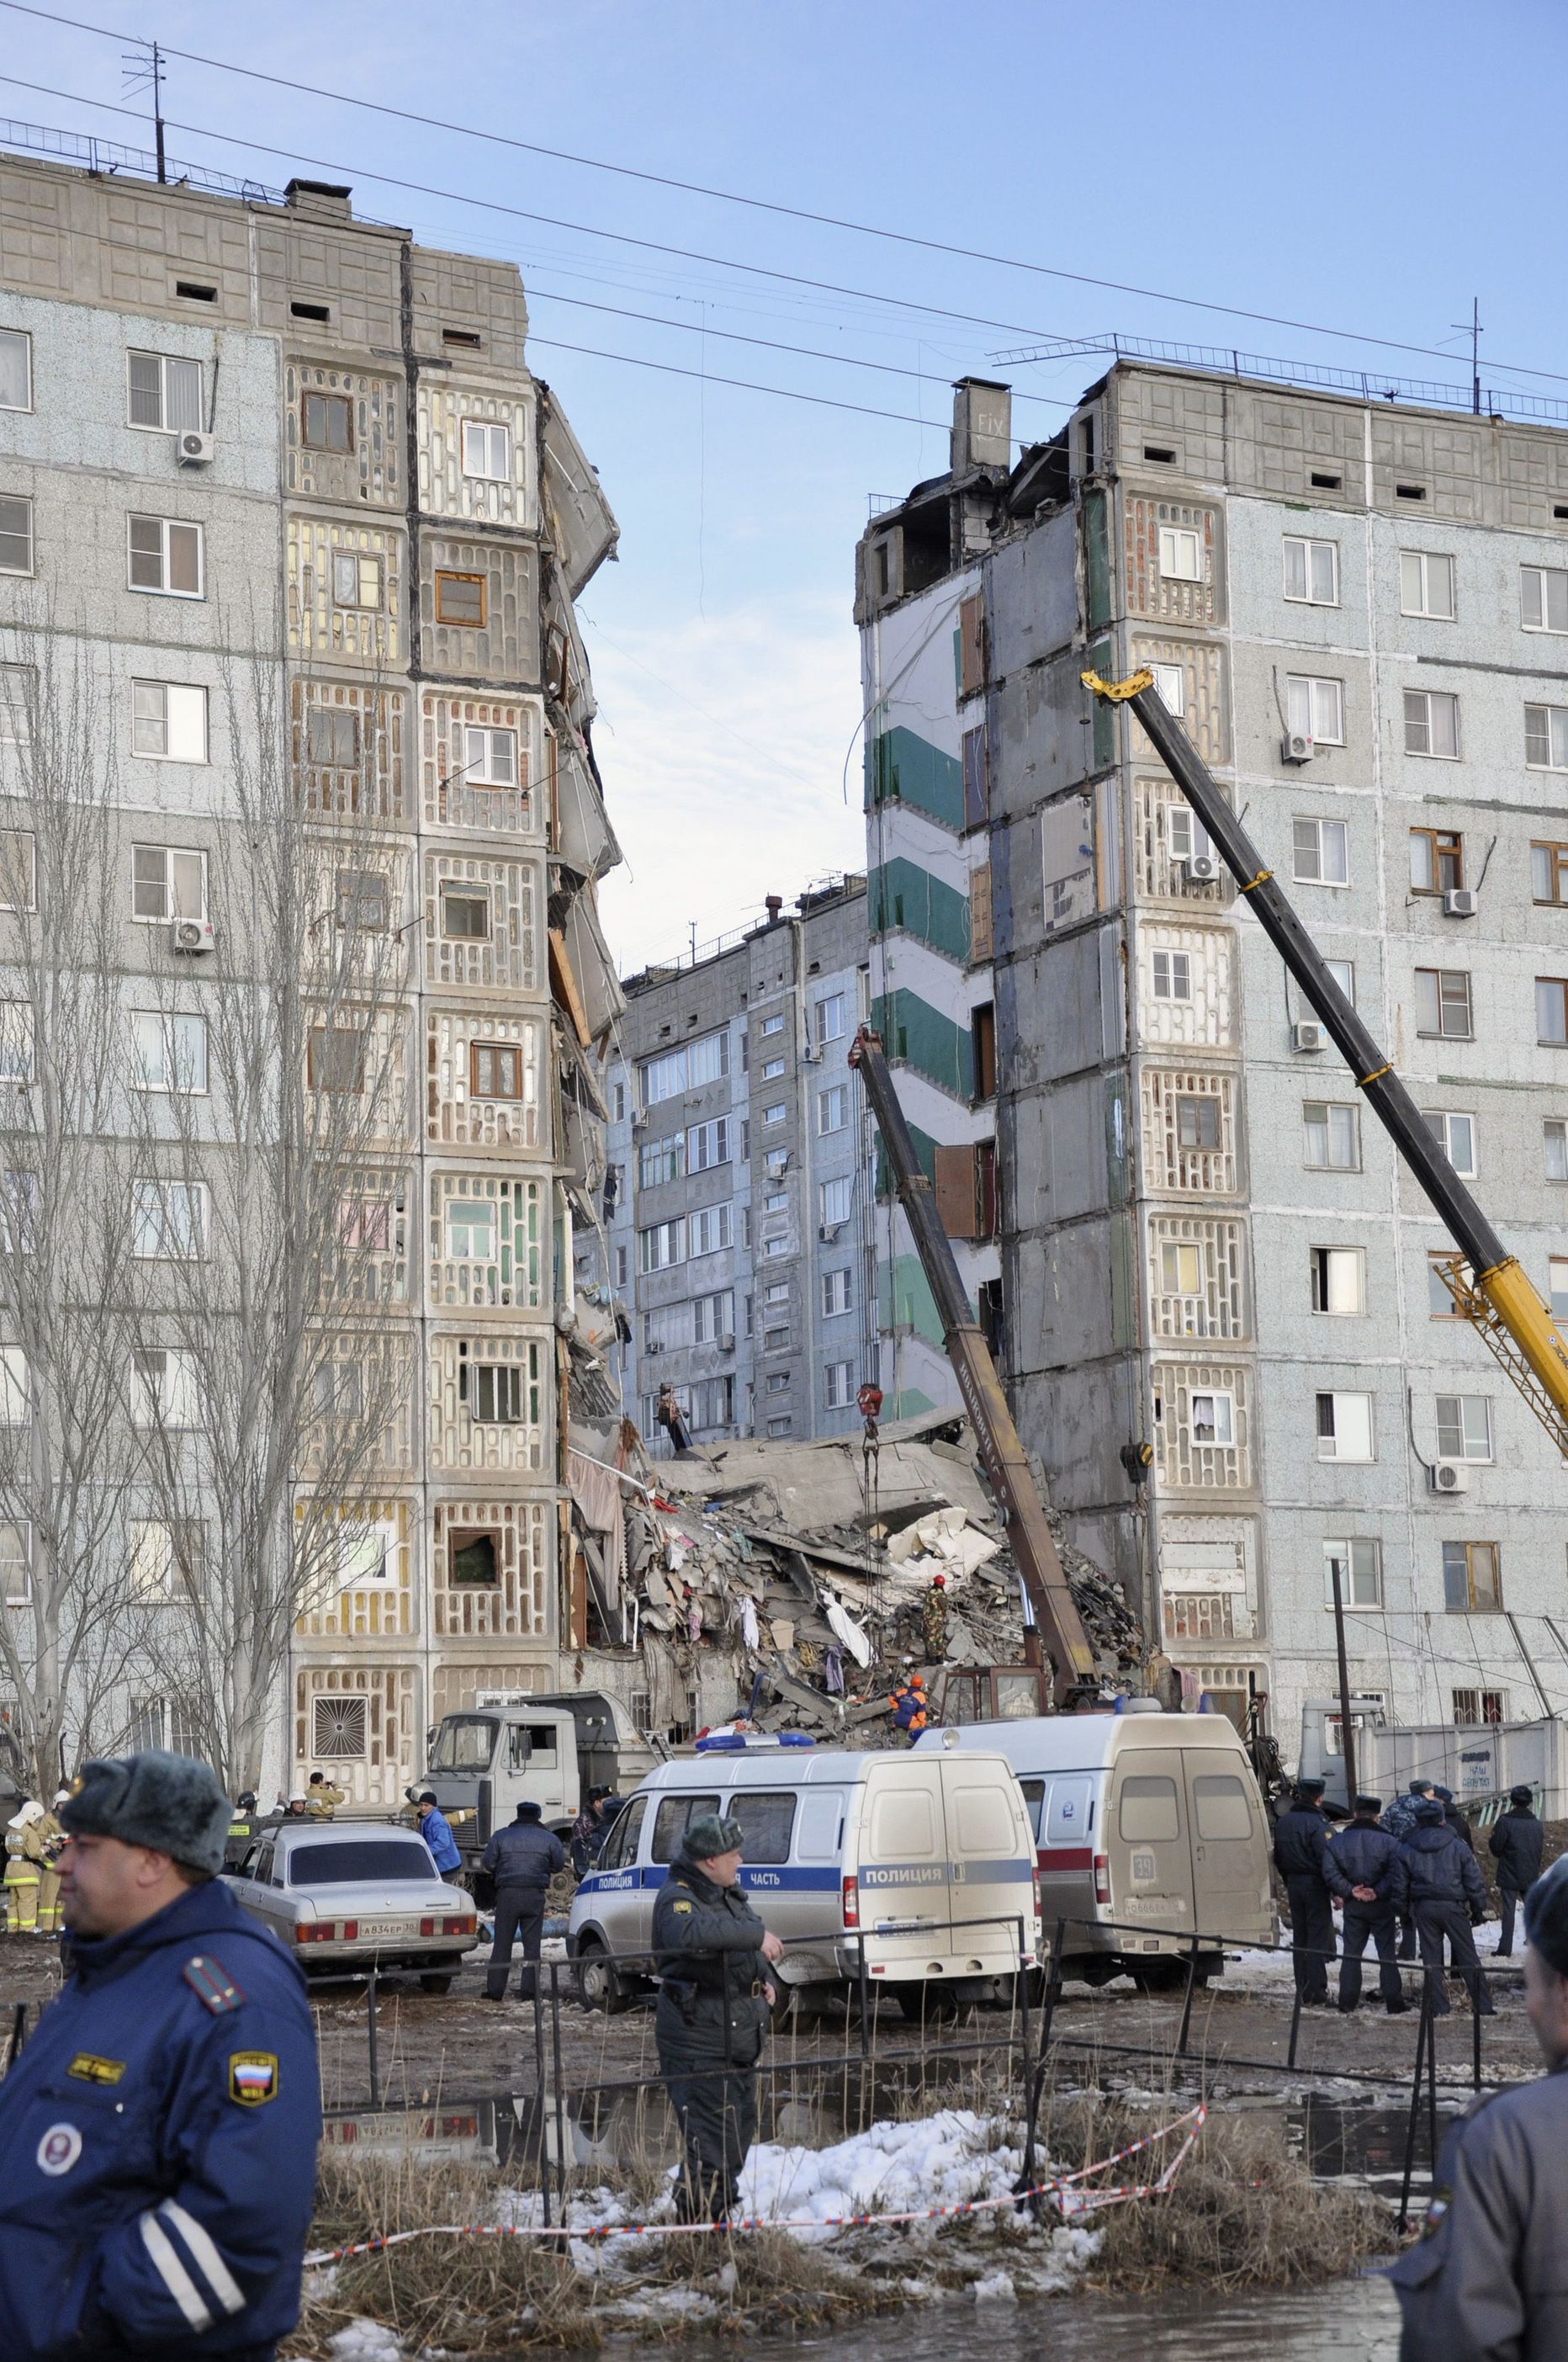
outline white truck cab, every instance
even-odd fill
[[[428,1787],[434,1794],[470,1873],[494,1830],[513,1821],[518,1805],[528,1799],[539,1803],[544,1827],[565,1837],[589,1785],[630,1783],[654,1762],[653,1755],[619,1701],[602,1693],[541,1694],[480,1691],[473,1706],[447,1714],[431,1736],[425,1770],[411,1792],[416,1797]]]

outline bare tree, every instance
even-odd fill
[[[7,634],[0,679],[0,1664],[12,1694],[10,1737],[35,1792],[53,1790],[71,1746],[91,1745],[108,1700],[119,1697],[135,1634],[126,1613],[127,1509],[137,1472],[124,1401],[135,1335],[130,1178],[115,1140],[122,1128],[122,910],[113,730],[106,729],[86,646],[38,628]]]
[[[411,1465],[414,1341],[405,1310],[414,1047],[409,998],[412,848],[386,827],[386,762],[372,690],[313,748],[309,701],[283,711],[277,671],[225,694],[235,812],[210,860],[208,906],[214,946],[163,977],[156,1075],[137,1091],[132,1219],[148,1281],[139,1302],[148,1496],[156,1503],[168,1605],[147,1627],[165,1687],[181,1698],[200,1748],[234,1788],[257,1784],[295,1621],[334,1594],[377,1546],[378,1511]]]

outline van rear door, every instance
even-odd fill
[[[1272,1937],[1267,1849],[1256,1797],[1242,1760],[1222,1749],[1182,1749],[1190,1811],[1197,1930],[1203,1935],[1264,1942]]]
[[[1173,1950],[1194,1926],[1189,1807],[1180,1750],[1125,1746],[1118,1751],[1113,1772],[1105,1833],[1110,1859],[1113,1918],[1179,1933],[1141,1937],[1130,1929],[1119,1935],[1119,1948],[1129,1952]]]
[[[942,1760],[908,1752],[869,1766],[861,1802],[853,1870],[861,1929],[867,1935],[866,1954],[872,1974],[924,1976],[929,1965],[946,1962],[950,1950],[950,1864],[941,1785]]]
[[[1003,1759],[958,1753],[940,1758],[952,1882],[949,1889],[951,1940],[954,1973],[994,1975],[1016,1970],[1022,1955],[1033,1957],[1036,1949],[1034,1835],[1018,1783]]]

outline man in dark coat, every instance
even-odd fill
[[[1303,2007],[1322,2006],[1328,2003],[1327,1962],[1335,1955],[1328,1858],[1329,1837],[1323,1813],[1324,1781],[1311,1777],[1298,1782],[1291,1805],[1275,1824],[1274,1863],[1284,1882],[1289,1904],[1295,1981]]]
[[[1568,1862],[1560,1861],[1534,1883],[1524,1903],[1526,1999],[1530,2022],[1550,2070],[1543,2079],[1480,2099],[1444,2140],[1420,2241],[1390,2269],[1404,2317],[1400,2362],[1558,2362],[1568,2350],[1568,2178],[1562,2169],[1568,2145]]]
[[[1478,1963],[1472,1930],[1470,1904],[1485,1909],[1485,1887],[1473,1853],[1457,1831],[1446,1824],[1441,1802],[1433,1795],[1420,1805],[1414,1829],[1401,1849],[1433,2014],[1449,2014],[1450,2008],[1442,1976],[1443,1941],[1447,1937],[1454,1966],[1462,1973],[1478,2014],[1493,2014],[1489,1992]]]
[[[1432,1792],[1442,1805],[1444,1819],[1461,1837],[1473,1852],[1475,1849],[1474,1830],[1470,1822],[1454,1799],[1453,1791],[1438,1783]]]
[[[1363,1955],[1369,1937],[1374,1940],[1379,1962],[1379,1992],[1389,2014],[1407,2011],[1396,1959],[1396,1915],[1405,1897],[1407,1882],[1399,1843],[1380,1826],[1381,1798],[1363,1794],[1354,1799],[1354,1818],[1330,1840],[1326,1867],[1332,1889],[1343,1901],[1343,1948],[1337,2008],[1343,2014],[1354,2012],[1360,2001]]]
[[[534,1999],[547,1891],[553,1876],[565,1865],[566,1854],[558,1838],[542,1827],[542,1811],[537,1800],[526,1799],[518,1804],[514,1822],[493,1834],[481,1858],[480,1868],[491,1876],[495,1885],[494,1939],[487,1976],[486,1999],[503,2002],[515,1936],[521,1938],[523,1959],[518,1991],[519,2001]]]
[[[739,1886],[743,1831],[737,1821],[710,1813],[693,1819],[655,1904],[652,1935],[661,1984],[654,2024],[660,2066],[685,2141],[685,2171],[678,2202],[681,2220],[723,2222],[736,2210],[739,2176],[756,2130],[755,2068],[763,2046],[775,1991],[765,1970],[781,1958],[783,1946],[754,1914]]]
[[[1541,1874],[1544,1832],[1531,1807],[1532,1791],[1527,1784],[1511,1788],[1509,1807],[1499,1818],[1489,1838],[1489,1849],[1496,1861],[1501,1905],[1501,1937],[1497,1957],[1512,1958],[1516,1905],[1529,1893]]]
[[[1433,1783],[1423,1776],[1409,1781],[1407,1792],[1395,1799],[1383,1816],[1384,1827],[1402,1844],[1414,1829],[1416,1807],[1422,1799],[1433,1794]],[[1407,1902],[1400,1915],[1399,1959],[1413,1961],[1417,1954],[1417,1941],[1414,1919]]]

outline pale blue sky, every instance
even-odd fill
[[[151,145],[124,116],[120,51],[144,37],[526,140],[1033,262],[1350,331],[1343,339],[902,247],[405,125],[173,60],[164,107],[173,155],[280,185],[292,171],[353,180],[358,209],[436,242],[517,259],[530,291],[533,367],[559,391],[623,525],[622,551],[584,599],[601,710],[597,744],[630,867],[605,892],[611,936],[628,966],[746,922],[764,897],[860,860],[858,657],[850,611],[852,554],[870,493],[896,492],[944,464],[948,380],[965,370],[1012,377],[1019,434],[1048,433],[1101,365],[1091,359],[998,370],[992,356],[1036,337],[1119,331],[1457,383],[1469,367],[1453,326],[1481,296],[1486,379],[1568,403],[1568,339],[1562,309],[1561,93],[1568,80],[1568,17],[1540,0],[1429,0],[1270,11],[1228,0],[1194,6],[864,5],[680,0],[444,7],[275,0],[263,11],[158,0],[82,0],[79,16],[124,36],[106,39],[4,9],[4,112],[27,121]],[[900,413],[864,417],[551,348],[550,339]],[[609,230],[865,292],[829,294],[587,234]],[[375,171],[585,226],[568,230],[376,182]],[[724,340],[719,331],[879,362],[900,377]],[[1374,334],[1455,355],[1393,354],[1357,338]],[[1001,323],[970,326],[891,299]],[[674,327],[581,307],[662,314]],[[1503,376],[1499,363],[1563,376]]]

